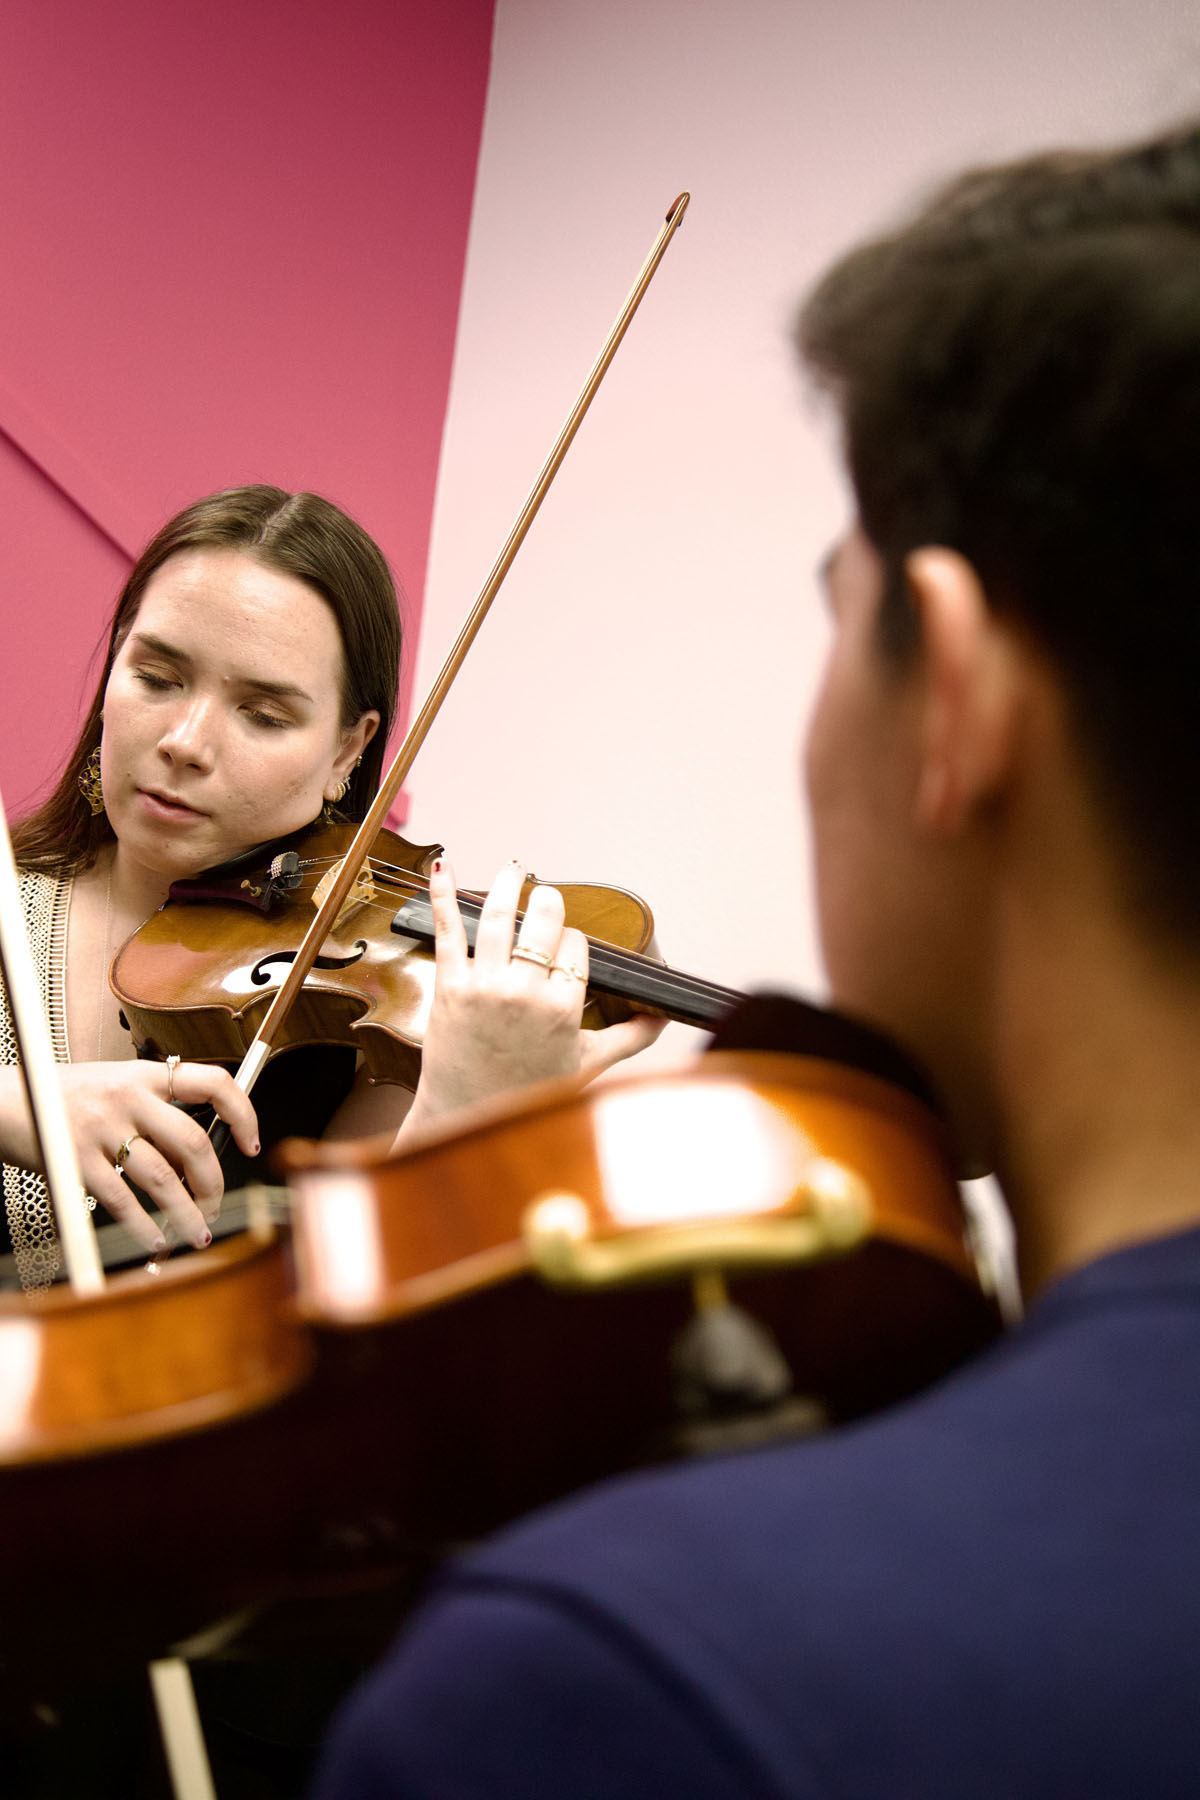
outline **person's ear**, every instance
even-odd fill
[[[921,639],[922,711],[915,816],[919,828],[935,836],[954,836],[1001,790],[1009,770],[1021,690],[1013,634],[989,607],[983,585],[973,565],[957,551],[933,546],[917,549],[906,558],[904,572]]]
[[[344,783],[348,783],[350,775],[379,727],[380,715],[375,709],[363,713],[355,724],[344,733],[338,754],[332,766],[328,785],[336,788]],[[339,796],[333,794],[326,794],[330,800]]]

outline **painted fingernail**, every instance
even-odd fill
[[[200,1236],[197,1241],[197,1248],[207,1248],[212,1242],[212,1232],[206,1229]]]
[[[435,858],[431,866],[431,873],[436,874],[442,874],[444,867],[444,860],[439,857]]]
[[[252,1143],[250,1153],[253,1156],[258,1156],[261,1152],[261,1142],[256,1138]]]

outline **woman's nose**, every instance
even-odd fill
[[[160,738],[160,749],[174,762],[202,768],[210,767],[213,761],[215,722],[211,705],[203,696],[191,696],[182,701]]]

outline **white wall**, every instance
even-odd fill
[[[655,907],[663,949],[675,964],[735,985],[772,981],[820,990],[795,763],[825,637],[812,570],[847,511],[828,436],[804,398],[787,341],[793,303],[830,256],[938,178],[964,164],[1062,140],[1121,137],[1200,107],[1200,14],[1183,0],[1011,0],[988,11],[957,0],[498,0],[495,51],[438,499],[416,693],[425,691],[487,571],[676,191],[691,189],[691,210],[412,777],[411,837],[446,841],[462,881],[481,881],[514,853],[546,877],[607,879],[637,888]],[[676,1026],[654,1055],[677,1055],[690,1038]]]

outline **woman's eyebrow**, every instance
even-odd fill
[[[277,682],[253,675],[242,675],[237,678],[242,685],[257,692],[280,698],[298,698],[312,703],[312,695],[295,683]],[[193,658],[184,650],[167,642],[154,634],[145,632],[135,632],[133,636],[134,642],[144,649],[156,653],[185,666],[192,666]]]
[[[153,634],[135,630],[131,635],[132,641],[149,650],[184,664],[191,664],[192,659],[186,651],[170,644]]]
[[[312,696],[297,684],[272,681],[252,675],[245,675],[238,678],[245,687],[254,691],[275,697],[288,698],[298,698],[312,703]]]

